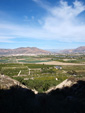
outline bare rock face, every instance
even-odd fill
[[[0,89],[10,89],[11,86],[19,85],[20,86],[23,88],[28,88],[24,85],[23,85],[19,82],[18,81],[11,78],[5,75],[0,75]]]

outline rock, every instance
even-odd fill
[[[28,89],[25,85],[22,84],[18,81],[13,79],[8,76],[4,75],[5,76],[1,75],[0,76],[0,89],[11,89],[9,88],[13,86],[17,86],[17,85],[23,88]],[[33,89],[31,90],[36,94],[39,92]]]
[[[16,80],[13,79],[5,75],[3,76],[4,75],[0,75],[0,88],[3,89],[10,89],[11,86],[18,85],[22,87],[23,88],[27,88],[27,87]]]
[[[45,92],[47,93],[51,92],[50,91],[58,89],[58,88],[61,89],[64,87],[69,87],[73,84],[71,80],[65,79],[67,80],[65,80],[55,87],[51,87],[50,89]]]

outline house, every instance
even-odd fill
[[[62,69],[62,67],[60,66],[54,66],[55,69]]]

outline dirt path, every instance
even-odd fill
[[[53,65],[85,65],[85,64],[75,63],[66,63],[55,61],[51,61],[49,62],[44,62],[37,63],[35,64],[40,64]]]

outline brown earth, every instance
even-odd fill
[[[65,63],[57,61],[51,61],[49,62],[44,62],[37,63],[35,64],[40,64],[53,65],[85,65],[85,64],[79,63]]]

